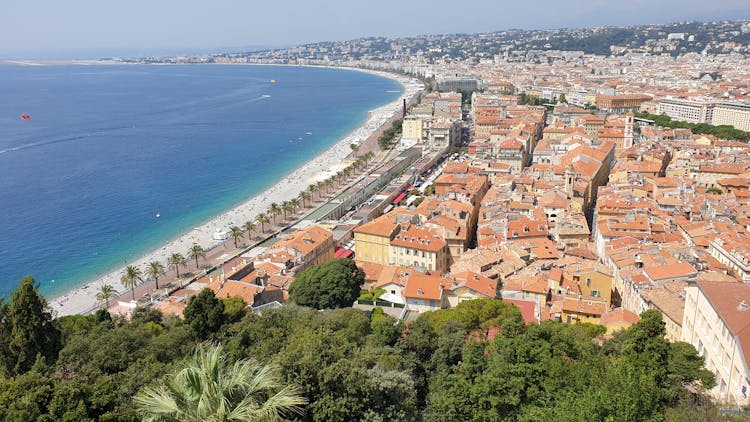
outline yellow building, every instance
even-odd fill
[[[391,262],[390,242],[399,232],[402,227],[389,219],[382,217],[358,227],[354,230],[354,234],[356,257],[357,262],[387,265]]]
[[[419,117],[413,116],[406,116],[403,121],[402,128],[402,137],[403,139],[420,141],[424,140],[425,120]]]
[[[582,296],[588,296],[602,299],[608,308],[610,306],[612,293],[613,284],[612,275],[606,272],[602,269],[586,268],[577,269],[574,265],[573,267],[567,267],[565,271],[579,287]]]
[[[439,274],[448,273],[451,263],[451,257],[447,242],[435,231],[424,228],[418,228],[412,224],[400,230],[390,242],[390,259],[389,265],[396,265],[416,269],[422,271],[430,271]]]
[[[566,297],[556,303],[560,306],[560,321],[567,323],[585,323],[600,324],[601,316],[606,312],[607,306],[603,300],[598,300],[592,297],[584,298],[581,297],[577,298]],[[555,314],[556,307],[553,303],[552,313]]]

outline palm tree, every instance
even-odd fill
[[[106,284],[101,286],[100,290],[96,294],[96,299],[100,301],[105,301],[105,309],[109,308],[108,304],[110,299],[117,293],[113,286],[109,285],[110,284]]]
[[[283,211],[284,215],[284,220],[287,220],[288,216],[287,213],[291,210],[291,206],[290,201],[286,200],[288,201],[283,201],[281,205],[281,210]]]
[[[234,239],[234,243],[236,249],[238,247],[237,240],[240,236],[241,238],[244,233],[243,229],[235,225],[235,226],[230,227],[230,234]]]
[[[289,202],[291,207],[292,212],[295,213],[300,205],[300,200],[298,197],[294,197],[296,198],[292,198]]]
[[[194,258],[196,263],[196,269],[198,269],[199,268],[198,263],[198,259],[201,257],[205,258],[206,256],[205,250],[199,245],[198,244],[194,244],[192,248],[190,249],[189,254],[189,258]]]
[[[246,232],[249,240],[251,239],[251,233],[256,229],[256,225],[253,221],[248,221],[244,223],[243,228]]]
[[[310,192],[312,198],[314,198],[315,193],[319,191],[319,187],[316,182],[316,184],[312,184],[308,187],[308,191]]]
[[[322,195],[324,194],[324,189],[326,185],[326,182],[323,180],[316,182],[318,193],[319,200],[320,199],[322,199]]]
[[[278,204],[274,202],[275,203],[271,203],[269,210],[269,212],[272,216],[273,218],[273,222],[274,226],[276,225],[276,221],[275,219],[277,215],[281,213],[281,209]]]
[[[269,223],[270,221],[268,217],[265,213],[261,213],[257,218],[258,223],[261,225],[261,230],[263,234],[264,232],[264,225]]]
[[[142,280],[142,274],[140,268],[136,266],[132,265],[128,265],[124,271],[120,279],[123,286],[127,288],[131,288],[132,297],[135,302],[134,289],[135,285],[136,287],[137,282]]]
[[[308,191],[304,191],[300,193],[299,198],[301,199],[303,207],[307,208],[306,201],[307,201],[311,199],[311,193]]]
[[[179,265],[183,264],[185,260],[185,258],[179,253],[173,253],[168,259],[168,265],[174,267],[176,271],[176,275],[179,280]]]
[[[281,421],[293,415],[302,413],[302,407],[308,401],[301,396],[297,387],[284,384],[278,367],[267,364],[261,364],[253,360],[240,360],[230,365],[227,361],[220,345],[204,345],[198,347],[192,357],[182,369],[171,374],[157,386],[143,388],[134,398],[136,409],[144,421],[183,421],[187,422],[210,421]]]
[[[149,263],[146,271],[146,275],[155,279],[155,287],[158,291],[159,287],[158,282],[158,277],[163,274],[165,270],[163,265],[157,261],[153,261]]]

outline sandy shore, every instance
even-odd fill
[[[148,253],[129,264],[141,267],[144,272],[147,262],[160,261],[167,267],[167,258],[175,252],[185,255],[195,242],[207,250],[225,242],[212,239],[213,234],[218,230],[225,230],[234,225],[241,225],[248,221],[254,221],[258,214],[266,211],[273,202],[280,204],[284,201],[296,197],[312,183],[329,178],[348,164],[346,160],[351,152],[350,143],[363,141],[402,108],[402,98],[409,98],[421,89],[421,85],[408,78],[382,72],[354,69],[397,80],[404,88],[404,93],[397,100],[371,111],[366,121],[323,153],[285,177],[276,184],[255,197],[195,228],[187,233]],[[109,284],[120,292],[126,291],[120,282],[124,266],[98,279],[94,280],[50,301],[51,307],[56,311],[58,316],[87,312],[97,305],[96,294],[102,285]]]

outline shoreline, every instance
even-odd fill
[[[361,142],[376,131],[396,113],[401,109],[401,103],[404,98],[408,99],[422,89],[415,80],[404,76],[372,70],[347,67],[328,67],[330,68],[364,72],[393,80],[401,85],[403,92],[396,100],[369,111],[367,119],[324,151],[283,177],[277,182],[260,193],[201,223],[186,233],[170,240],[158,247],[149,251],[127,264],[139,266],[143,269],[148,262],[155,261],[162,262],[168,270],[166,260],[174,251],[184,255],[195,242],[208,251],[233,240],[213,240],[212,235],[218,229],[228,230],[231,225],[241,225],[246,221],[254,221],[258,214],[266,211],[273,202],[279,203],[297,196],[311,184],[329,177],[346,166],[346,161],[351,153],[350,144],[357,140]],[[85,281],[49,301],[50,306],[58,316],[85,313],[90,311],[97,306],[96,293],[102,285],[108,284],[115,288],[119,295],[128,291],[120,284],[120,277],[125,265],[103,276]]]

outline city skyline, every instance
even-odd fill
[[[189,0],[177,6],[172,2],[153,4],[140,0],[123,4],[104,4],[87,0],[64,4],[45,0],[34,4],[20,3],[6,5],[0,24],[0,58],[93,58],[111,55],[129,56],[244,51],[262,48],[279,47],[322,41],[336,41],[372,36],[400,37],[427,34],[474,33],[499,31],[512,28],[541,29],[666,23],[690,20],[708,21],[730,19],[736,20],[750,18],[750,8],[740,0],[723,0],[710,3],[665,1],[656,5],[640,0],[626,3],[600,2],[593,4],[580,0],[571,0],[551,6],[540,0],[511,5],[484,1],[474,3],[458,15],[451,5],[424,1],[401,3],[389,0],[372,7],[335,0],[326,4],[286,3],[247,4],[226,0],[209,5]]]

